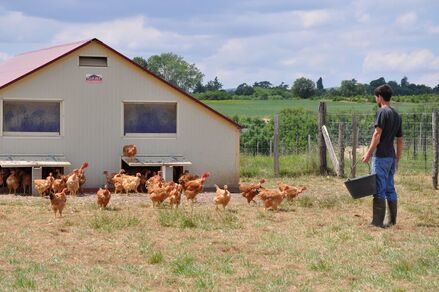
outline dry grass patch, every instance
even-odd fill
[[[398,225],[388,229],[370,229],[371,198],[352,200],[345,189],[342,180],[336,178],[308,177],[282,178],[287,183],[307,186],[308,190],[293,201],[285,201],[278,212],[264,211],[261,205],[248,204],[239,194],[234,194],[228,210],[215,211],[212,199],[214,194],[202,194],[193,208],[186,206],[174,211],[166,205],[153,209],[146,195],[114,196],[107,209],[99,210],[96,206],[94,195],[68,199],[63,218],[54,219],[47,198],[0,196],[0,287],[4,290],[53,290],[57,289],[98,290],[227,290],[234,289],[250,291],[325,290],[437,290],[439,286],[439,235],[439,198],[437,191],[431,190],[429,176],[397,176],[397,187],[400,195]],[[268,180],[267,187],[275,187],[277,180]]]

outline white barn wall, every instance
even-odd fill
[[[207,182],[207,186],[228,184],[236,187],[239,181],[239,130],[236,126],[187,97],[183,94],[155,78],[103,46],[94,42],[88,45],[39,71],[7,87],[0,91],[0,98],[29,99],[51,99],[62,100],[64,113],[63,130],[62,137],[0,137],[0,152],[10,154],[64,154],[72,164],[71,170],[78,167],[84,161],[88,161],[90,165],[86,172],[87,178],[87,187],[96,187],[104,184],[103,170],[115,171],[120,168],[120,155],[124,144],[137,144],[138,154],[157,155],[183,155],[194,164],[187,169],[195,173],[210,171],[211,175]],[[175,138],[141,137],[143,138],[124,137],[122,133],[122,101],[154,101],[177,102],[177,134]],[[108,68],[78,67],[79,55],[108,56]],[[102,74],[104,83],[90,84],[85,82],[85,74]]]

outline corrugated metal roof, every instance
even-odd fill
[[[65,156],[61,155],[6,155],[2,154],[4,155],[0,155],[0,166],[5,168],[16,167],[36,167],[40,166],[45,167],[64,167],[69,166],[72,164],[66,160]]]
[[[178,155],[172,156],[149,156],[137,155],[130,160],[127,156],[122,156],[122,160],[130,166],[132,167],[139,166],[163,166],[161,165],[170,166],[180,166],[189,165],[193,164],[183,156]]]
[[[0,88],[1,88],[15,81],[52,62],[91,41],[90,39],[83,41],[60,45],[38,50],[25,53],[16,56],[0,64]]]

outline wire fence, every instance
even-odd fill
[[[400,170],[406,172],[413,172],[430,173],[432,170],[433,156],[432,113],[401,113],[404,142],[404,147],[403,154],[400,161]],[[279,138],[279,155],[282,159],[283,156],[299,155],[307,157],[307,161],[314,159],[318,160],[319,150],[318,118],[316,113],[313,126],[306,125],[309,131],[300,131],[306,126],[300,123],[296,123],[288,126],[282,124],[282,120],[286,121],[291,120],[289,116],[281,120],[280,126],[290,130],[280,131]],[[340,153],[339,136],[339,128],[340,124],[345,124],[344,143],[345,170],[348,170],[352,160],[353,134],[353,114],[327,114],[325,124],[337,155]],[[375,114],[371,113],[357,114],[356,112],[355,116],[358,126],[356,159],[360,160],[362,156],[367,151],[374,129]],[[247,144],[241,147],[241,153],[245,155],[251,155],[274,156],[273,139],[264,140],[258,139],[251,145]]]

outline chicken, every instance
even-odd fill
[[[265,210],[269,209],[267,208],[272,208],[272,210],[277,210],[277,207],[281,204],[284,199],[286,195],[286,191],[288,191],[289,187],[285,187],[284,191],[280,191],[277,189],[269,189],[261,188],[259,194],[260,194],[260,198],[264,203]]]
[[[79,171],[80,170],[76,169],[74,171],[73,169],[73,174],[69,176],[66,182],[66,185],[69,192],[74,196],[76,196],[78,191],[80,187],[78,173],[79,175]]]
[[[52,184],[52,189],[54,193],[58,193],[62,191],[63,189],[67,187],[66,183],[68,178],[67,176],[61,176],[61,177],[54,180]]]
[[[180,204],[181,200],[181,196],[183,189],[182,185],[180,184],[176,184],[169,194],[169,201],[170,205],[174,208],[178,208],[178,207]]]
[[[0,171],[0,186],[4,186],[6,182],[7,177],[10,175],[10,171],[6,168],[1,168]]]
[[[135,144],[130,144],[128,145],[124,145],[123,148],[123,155],[128,157],[128,161],[130,162],[134,161],[135,156],[137,153],[137,148]]]
[[[86,181],[86,177],[84,171],[84,169],[88,167],[89,166],[88,162],[84,162],[80,168],[79,169],[78,175],[79,183],[79,189],[81,194],[82,192],[82,187],[85,183]]]
[[[287,199],[291,200],[298,196],[301,193],[306,190],[306,187],[297,187],[293,186],[280,182],[278,182],[278,186],[279,190],[285,192],[285,195]]]
[[[15,196],[17,191],[17,190],[20,184],[20,182],[15,170],[11,170],[10,173],[11,174],[7,177],[6,182],[8,188],[9,194],[14,193]]]
[[[178,183],[182,185],[182,186],[185,191],[185,184],[189,181],[194,180],[200,178],[196,175],[191,174],[188,170],[185,170],[183,174],[182,174],[178,180]]]
[[[145,184],[148,193],[151,193],[152,189],[154,189],[154,187],[160,183],[163,183],[164,181],[162,176],[162,172],[160,171],[156,174],[155,174],[148,179],[147,180]]]
[[[107,185],[105,185],[104,188],[99,188],[99,189],[96,194],[97,202],[98,205],[101,209],[106,208],[109,202],[111,197],[111,193],[108,189]]]
[[[35,188],[36,190],[40,195],[42,197],[46,195],[46,193],[51,193],[50,190],[54,181],[54,178],[51,173],[50,173],[48,177],[45,178],[47,179],[35,179],[34,182]]]
[[[136,173],[136,176],[124,175],[122,175],[122,179],[121,183],[127,195],[130,191],[137,192],[140,181],[141,174],[140,173]]]
[[[22,179],[22,183],[23,191],[25,194],[28,193],[30,194],[31,192],[32,181],[31,174],[25,173],[24,172]]]
[[[193,203],[196,198],[197,195],[202,192],[204,188],[204,184],[207,178],[210,174],[208,172],[204,172],[201,178],[189,181],[185,184],[185,188],[184,192],[187,199],[188,200],[189,200]]]
[[[157,206],[167,199],[170,193],[169,188],[170,187],[166,187],[160,183],[154,187],[151,191],[150,195],[150,200],[152,201],[153,205],[153,207]]]
[[[66,197],[66,192],[69,190],[66,188],[65,187],[62,191],[54,194],[51,193],[49,196],[50,197],[51,205],[55,215],[55,219],[57,211],[59,212],[60,217],[62,217],[62,212],[65,206],[67,198]]]
[[[229,192],[228,190],[228,186],[226,185],[224,185],[224,189],[219,188],[219,186],[215,184],[216,190],[216,195],[214,198],[214,202],[216,206],[216,209],[218,209],[218,205],[222,205],[224,210],[226,206],[227,206],[231,198],[230,190]]]
[[[258,195],[259,191],[259,190],[265,182],[265,179],[261,179],[258,184],[245,184],[243,183],[239,184],[239,189],[240,191],[242,196],[246,198],[249,205],[252,201],[253,201],[255,204],[254,197]]]

